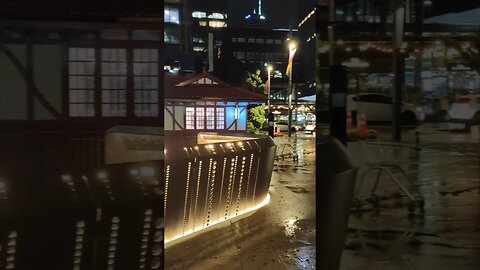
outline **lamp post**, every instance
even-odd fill
[[[292,39],[289,43],[289,61],[287,71],[289,71],[288,73],[289,77],[289,81],[288,102],[288,137],[291,137],[292,119],[292,99],[293,87],[292,83],[293,61],[294,56],[296,52],[296,44]]]
[[[392,116],[393,122],[393,126],[392,139],[397,142],[401,141],[401,112],[402,92],[404,84],[404,60],[400,50],[401,50],[401,45],[403,41],[404,30],[405,10],[404,2],[399,0],[394,2],[394,22],[393,47],[393,70],[395,80],[394,83],[394,94]]]
[[[271,102],[270,98],[271,82],[271,73],[273,69],[274,68],[270,65],[268,65],[267,68],[268,79],[267,80],[267,99],[268,113],[272,112],[271,111]]]

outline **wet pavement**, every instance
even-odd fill
[[[342,270],[383,269],[480,269],[480,145],[472,139],[469,133],[449,132],[437,125],[425,125],[419,128],[420,136],[420,151],[410,149],[397,152],[386,150],[383,154],[384,160],[398,159],[405,160],[403,168],[407,170],[416,187],[411,192],[419,192],[425,200],[424,214],[417,210],[414,214],[409,214],[407,207],[409,200],[401,190],[387,177],[382,177],[376,193],[380,199],[378,208],[368,201],[375,174],[367,178],[359,196],[362,200],[362,210],[351,214],[348,229],[345,249],[343,253],[341,265]],[[364,170],[365,167],[362,150],[359,144],[351,143],[348,148]],[[414,129],[403,133],[406,141],[415,142]],[[389,139],[388,130],[381,130],[381,139]]]
[[[282,160],[277,161],[272,177],[270,192],[271,198],[270,203],[250,216],[217,229],[203,233],[191,239],[186,240],[166,249],[165,255],[166,261],[166,269],[309,269],[315,269],[315,138],[311,135],[300,134],[291,140],[284,137],[275,139],[279,145],[288,144],[292,146],[294,152],[299,153],[298,162],[293,162],[292,157],[287,156]],[[286,145],[285,154],[290,150]]]

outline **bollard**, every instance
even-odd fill
[[[317,269],[328,270],[335,270],[339,268],[342,251],[343,251],[350,208],[353,197],[357,172],[357,168],[353,163],[342,143],[335,138],[323,136],[318,136],[316,148],[317,162],[316,170],[317,174],[316,185],[317,198],[316,203],[317,221],[318,219],[316,239],[317,251]]]

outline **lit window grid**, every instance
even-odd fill
[[[123,117],[127,115],[126,94],[126,82],[127,66],[126,49],[103,48],[101,51],[101,65],[102,87],[102,116],[109,117]]]
[[[192,130],[195,129],[195,108],[193,107],[187,107],[186,110],[186,129]]]
[[[217,129],[221,130],[225,129],[225,108],[216,108],[216,124]]]
[[[69,48],[68,56],[69,76],[69,115],[73,117],[91,117],[95,116],[94,102],[95,86],[94,80],[95,68],[95,50],[92,48]]]
[[[225,129],[225,108],[221,107],[186,107],[185,116],[185,126],[187,130],[197,129],[198,130],[205,130],[203,129],[212,130],[221,130]]]
[[[178,8],[169,7],[165,7],[164,10],[164,22],[171,23],[179,24],[180,23],[179,10]]]
[[[159,77],[158,72],[159,58],[158,49],[134,49],[134,88],[135,96],[134,100],[135,104],[135,116],[152,117],[159,116],[159,96],[158,83]]]
[[[215,108],[206,108],[206,128],[210,130],[216,129],[215,128]]]
[[[195,110],[196,129],[205,129],[205,108],[201,107],[196,107]]]

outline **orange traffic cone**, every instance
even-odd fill
[[[274,136],[281,136],[280,128],[276,127],[275,128]]]
[[[351,130],[353,128],[352,119],[352,115],[351,111],[348,111],[347,114],[347,131]]]
[[[359,132],[360,137],[367,137],[368,135],[368,129],[366,120],[366,116],[363,112],[360,116],[360,125],[358,130]]]

